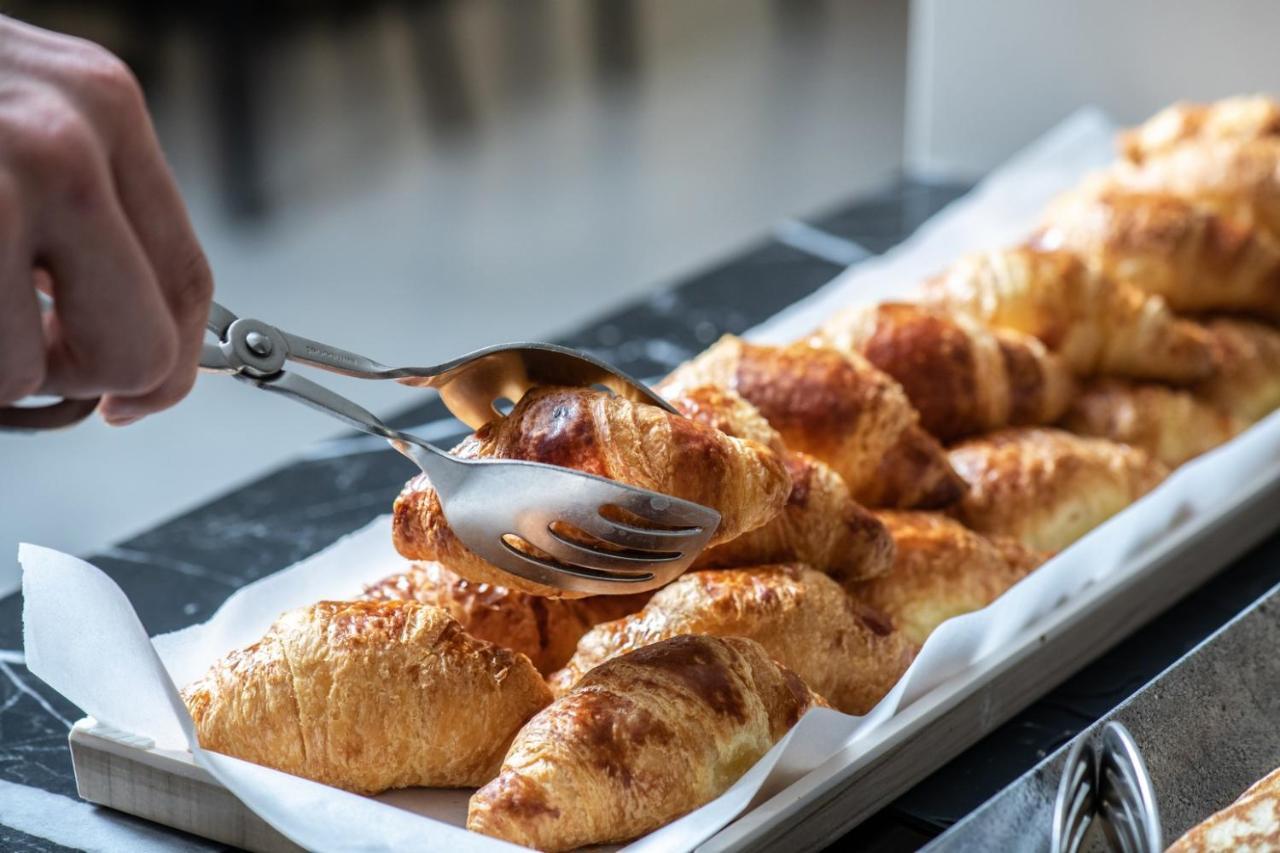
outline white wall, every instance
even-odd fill
[[[1180,99],[1205,100],[1236,93],[1266,91],[1280,94],[1280,3],[1273,0],[1079,0],[912,0],[908,80],[906,164],[915,174],[973,177],[990,169],[1073,109],[1095,103],[1123,122],[1137,122],[1169,102]]]

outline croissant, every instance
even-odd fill
[[[640,404],[589,389],[541,388],[528,392],[507,416],[488,423],[452,451],[465,459],[516,459],[564,466],[706,505],[719,511],[722,519],[709,545],[722,543],[763,525],[779,513],[792,486],[783,462],[773,452],[754,442],[737,439],[654,406]],[[506,573],[467,549],[450,529],[437,496],[424,475],[410,481],[395,503],[392,535],[399,553],[410,559],[441,561],[467,580],[501,585],[547,597],[582,597],[577,593],[547,586]]]
[[[1167,474],[1167,468],[1138,448],[1101,439],[1076,436],[1062,430],[1047,428],[1011,428],[959,443],[949,451],[953,466],[970,485],[965,498],[954,508],[958,518],[970,528],[984,534],[1010,536],[1029,548],[1047,551],[1062,549],[1155,487]]]
[[[665,387],[664,398],[686,417],[714,428],[732,437],[754,441],[766,447],[779,456],[784,456],[788,451],[781,435],[755,407],[736,392],[726,387],[709,384],[685,386],[669,382]]]
[[[507,746],[523,724],[552,700],[549,690],[527,658],[468,636],[444,610],[414,602],[324,602],[284,613],[258,642],[228,655],[182,692],[202,747],[365,795],[407,786],[453,787],[482,785],[495,776]]]
[[[616,619],[641,609],[650,597],[648,593],[592,596],[579,599],[549,599],[500,586],[468,581],[438,563],[426,562],[412,564],[406,571],[389,576],[366,588],[363,599],[380,601],[410,600],[444,609],[473,637],[526,655],[544,676],[563,666],[573,654],[579,639],[592,625]]]
[[[1065,412],[1073,390],[1072,377],[1065,364],[1036,338],[1009,330],[990,330],[965,315],[947,316],[920,306],[900,302],[850,308],[835,314],[820,330],[816,340],[844,352],[856,352],[901,383],[926,429],[943,442],[1004,426],[1052,423]]]
[[[856,501],[866,505],[942,507],[957,500],[964,486],[946,464],[945,454],[935,440],[920,428],[917,415],[899,384],[858,355],[800,343],[777,347],[751,344],[728,335],[700,356],[680,367],[658,386],[661,393],[678,397],[682,390],[707,384],[732,390],[750,402],[781,435],[787,447],[825,461],[844,479]]]
[[[850,597],[834,580],[808,567],[793,564],[739,569],[689,572],[657,593],[644,609],[621,619],[595,626],[583,636],[571,661],[549,679],[554,693],[562,695],[599,664],[625,653],[682,634],[746,637],[759,643],[772,658],[793,671],[838,709],[850,714],[864,714],[890,690],[910,664],[915,651],[902,635],[892,630],[883,614]]]
[[[1271,236],[1168,193],[1129,191],[1110,183],[1094,183],[1057,200],[1051,207],[1037,242],[1045,247],[1071,249],[1104,274],[1163,297],[1173,310],[1180,312],[1228,311],[1251,314],[1265,319],[1280,319],[1280,245]]]
[[[1175,317],[1161,298],[1092,272],[1076,255],[1063,251],[1049,251],[1027,246],[970,255],[924,286],[924,301],[951,312],[969,315],[989,325],[1014,329],[1037,337],[1050,349],[1060,354],[1077,375],[1108,374],[1182,384],[1205,378],[1212,370],[1212,359],[1207,335],[1193,324]]]
[[[520,732],[508,752],[498,777],[471,796],[467,829],[543,851],[564,851],[587,845],[619,842],[644,834],[708,802],[727,789],[777,742],[809,708],[826,704],[795,675],[772,661],[759,645],[747,639],[681,636],[626,654],[594,669],[571,691],[533,718]]]
[[[1246,226],[1254,226],[1265,232],[1274,240],[1280,241],[1280,137],[1271,135],[1254,138],[1231,138],[1203,139],[1170,147],[1157,155],[1145,158],[1140,165],[1123,164],[1110,171],[1110,178],[1118,183],[1138,190],[1166,192],[1188,200]]]
[[[1189,141],[1242,140],[1280,136],[1280,104],[1266,95],[1229,97],[1210,104],[1179,102],[1164,109],[1137,128],[1121,133],[1118,146],[1123,156],[1134,163],[1162,154]]]
[[[1227,412],[1247,424],[1257,421],[1280,406],[1280,330],[1259,323],[1242,320],[1222,318],[1208,321],[1206,325],[1213,346],[1215,376],[1194,387],[1196,395]]]
[[[1231,851],[1272,851],[1280,849],[1280,769],[1276,769],[1245,790],[1234,802],[1191,829],[1167,849],[1166,853],[1227,853]]]
[[[1175,467],[1227,441],[1245,428],[1244,422],[1188,391],[1150,383],[1138,383],[1116,379],[1104,379],[1093,382],[1077,397],[1062,424],[1067,430],[1081,435],[1094,436],[1139,447],[1157,460],[1170,467]]]
[[[1008,538],[980,536],[942,513],[892,510],[876,512],[895,538],[896,554],[893,568],[886,576],[846,585],[851,595],[888,616],[894,628],[917,649],[944,620],[985,607],[1042,563],[1049,555],[1029,549]]]
[[[803,562],[844,580],[871,577],[885,572],[891,563],[893,543],[886,529],[871,513],[854,501],[845,482],[827,464],[806,454],[786,450],[779,435],[752,406],[734,392],[712,386],[697,386],[670,397],[668,401],[689,417],[712,426],[733,437],[752,439],[780,453],[793,485],[781,513],[765,525],[704,552],[695,563],[695,568],[748,566],[787,562]]]

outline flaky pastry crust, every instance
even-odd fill
[[[846,309],[833,315],[820,329],[814,340],[845,352],[856,352],[898,381],[919,413],[923,427],[943,442],[1005,426],[1053,423],[1065,412],[1074,389],[1073,377],[1062,359],[1049,351],[1038,339],[1012,330],[988,328],[965,314],[947,315],[922,306],[892,302]]]
[[[1025,246],[979,253],[964,258],[924,286],[923,301],[945,311],[967,314],[991,326],[1010,328],[1039,338],[1050,349],[1059,353],[1078,376],[1114,375],[1184,384],[1206,378],[1213,370],[1209,341],[1203,331],[1194,324],[1176,317],[1162,299],[1094,272],[1074,253]]]
[[[1120,134],[1117,145],[1123,157],[1135,163],[1166,153],[1186,143],[1257,139],[1280,136],[1280,104],[1270,97],[1258,94],[1225,98],[1211,103],[1177,102],[1162,110],[1138,127]]]
[[[1232,312],[1280,321],[1280,244],[1265,232],[1223,216],[1169,193],[1129,190],[1102,179],[1058,199],[1049,210],[1036,241],[1042,245],[1072,250],[1105,275],[1164,298],[1171,308],[1179,313]]]
[[[570,692],[532,719],[516,737],[497,777],[471,797],[467,825],[470,830],[545,851],[564,851],[587,845],[623,841],[644,834],[716,798],[753,765],[809,708],[824,704],[796,675],[776,664],[756,642],[739,638],[681,636],[625,654],[594,669]]]
[[[714,386],[696,386],[672,395],[669,401],[690,418],[714,426],[732,437],[753,439],[775,450],[784,461],[793,485],[781,513],[769,522],[730,541],[706,550],[695,564],[696,568],[740,567],[789,562],[802,562],[842,579],[873,577],[887,571],[892,559],[892,540],[882,523],[854,500],[844,480],[827,464],[807,454],[786,449],[780,436],[749,403],[732,391]]]
[[[1062,424],[1067,430],[1082,435],[1104,438],[1140,448],[1165,465],[1175,467],[1229,440],[1245,428],[1245,422],[1187,390],[1151,383],[1140,383],[1117,379],[1103,379],[1091,383],[1080,393]]]
[[[495,775],[507,746],[523,724],[552,700],[547,686],[527,658],[469,636],[444,610],[415,602],[327,601],[284,613],[257,643],[228,655],[182,692],[202,747],[365,795],[407,786],[462,787],[482,785]]]
[[[897,552],[892,570],[882,577],[846,586],[853,596],[887,615],[896,630],[918,649],[943,620],[986,607],[1045,560],[1048,555],[1025,547],[1010,538],[981,536],[948,516],[936,512],[883,510],[876,513],[894,537]]]
[[[806,453],[829,464],[845,481],[855,500],[867,506],[945,506],[958,499],[963,486],[948,467],[941,446],[919,426],[917,414],[900,385],[860,356],[802,342],[783,347],[752,344],[728,335],[700,356],[680,367],[659,385],[659,392],[677,397],[684,389],[707,385],[731,389],[752,404],[781,436],[789,449]]]
[[[1280,330],[1258,322],[1227,318],[1215,318],[1204,323],[1211,341],[1215,371],[1213,376],[1193,388],[1197,397],[1214,405],[1247,424],[1255,422],[1280,407]]]
[[[613,622],[597,625],[582,638],[571,661],[550,679],[554,691],[562,695],[595,667],[622,654],[682,634],[746,637],[760,643],[769,655],[793,671],[839,710],[863,715],[888,692],[910,664],[915,649],[893,630],[882,614],[849,595],[833,579],[802,565],[784,565],[691,572],[659,591],[643,610]]]
[[[527,393],[507,416],[489,423],[455,448],[453,454],[464,459],[513,459],[560,465],[708,506],[720,512],[722,520],[709,544],[720,544],[767,523],[781,511],[792,486],[783,461],[769,449],[753,441],[734,439],[716,430],[651,405],[638,404],[591,389],[539,388]],[[543,585],[505,572],[467,549],[449,526],[435,491],[424,474],[410,481],[394,504],[393,540],[400,553],[410,559],[440,561],[468,580],[499,585],[549,597],[579,597],[583,594]]]
[[[1191,829],[1167,849],[1166,853],[1224,853],[1228,851],[1268,851],[1280,849],[1280,769],[1276,769],[1252,785],[1231,804]]]
[[[955,509],[955,515],[970,528],[987,535],[1006,535],[1033,549],[1053,552],[1065,547],[1151,490],[1167,476],[1168,468],[1138,448],[1101,439],[1081,437],[1057,428],[1011,428],[961,442],[950,450],[952,463],[970,486],[965,498]]]
[[[581,636],[594,625],[619,618],[643,608],[651,593],[591,596],[579,599],[549,599],[505,587],[469,581],[437,563],[414,563],[404,571],[387,577],[365,588],[363,599],[383,601],[411,600],[445,609],[471,636],[527,656],[541,673],[545,675],[563,666],[572,655]]]

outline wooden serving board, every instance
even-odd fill
[[[1280,523],[1280,480],[1263,485],[1199,529],[1174,531],[1168,539],[1149,550],[1121,586],[1091,586],[1037,625],[1030,642],[1011,643],[1011,652],[944,683],[885,723],[874,746],[861,753],[840,752],[811,772],[761,799],[755,807],[707,841],[699,850],[816,850],[860,823],[1062,681],[1111,648],[1271,533]],[[112,730],[85,718],[71,730],[70,743],[79,793],[84,799],[212,839],[262,853],[292,852],[300,849],[271,828],[193,762],[188,752],[157,749],[150,741]]]
[[[101,724],[89,717],[78,721],[68,735],[78,793],[83,799],[207,838],[259,853],[298,853],[302,850],[257,816],[192,760],[190,753],[156,749],[149,739],[137,737]]]

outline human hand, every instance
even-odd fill
[[[186,395],[194,381],[213,284],[211,273],[155,134],[140,87],[128,68],[107,50],[83,40],[46,31],[0,16],[0,406],[37,392],[72,398],[104,397],[99,412],[110,423],[121,425],[172,405]],[[55,309],[42,317],[36,297],[37,287],[54,295]]]

